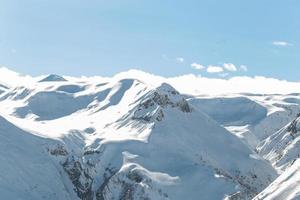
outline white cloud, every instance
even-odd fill
[[[198,70],[201,70],[205,68],[206,67],[202,65],[197,63],[193,63],[192,62],[191,67]]]
[[[229,71],[230,72],[235,72],[239,70],[244,72],[248,71],[248,69],[246,65],[242,65],[239,67],[238,67],[232,63],[225,63],[221,66],[209,65],[206,67],[203,65],[197,63],[193,63],[192,62],[191,67],[195,69],[202,70],[206,68],[207,73],[220,73],[224,72],[223,74],[219,74],[220,77],[224,77],[229,75]],[[226,70],[228,73],[225,73]]]
[[[241,77],[234,77],[227,79],[220,78],[216,78],[198,77],[194,75],[185,75],[181,76],[172,78],[168,78],[167,81],[180,92],[186,94],[197,95],[201,94],[202,95],[219,95],[224,94],[243,93],[266,94],[283,94],[296,93],[300,91],[300,82],[289,82],[284,80],[280,80],[272,78],[260,77],[249,77],[245,76]]]
[[[223,65],[226,70],[233,72],[237,71],[237,69],[235,65],[231,63],[224,63]]]
[[[180,57],[178,57],[177,56],[176,61],[182,63],[184,62],[184,58]]]
[[[134,79],[142,80],[147,83],[156,87],[165,82],[170,84],[182,93],[189,94],[202,95],[206,94],[211,95],[241,93],[270,94],[283,94],[298,93],[300,90],[300,82],[291,82],[284,80],[279,80],[274,78],[258,77],[249,77],[245,76],[241,77],[235,77],[227,79],[202,77],[191,74],[175,77],[166,78],[137,70],[129,70],[129,71],[120,73],[112,77],[106,77],[106,78],[97,76],[93,77],[83,77],[79,78],[73,77],[67,77],[68,80],[93,82],[98,83],[100,80],[105,82],[115,80],[119,80],[131,78]],[[6,83],[12,86],[26,85],[31,86],[43,77],[34,77],[21,75],[6,68],[0,66],[0,72],[1,82]]]
[[[219,66],[215,66],[209,65],[207,68],[207,72],[210,73],[219,73],[224,71],[224,69],[223,68]]]
[[[248,71],[248,67],[245,65],[241,65],[240,68],[242,71],[247,72]]]
[[[291,46],[294,45],[286,41],[273,41],[272,44],[276,46]]]
[[[0,84],[1,84],[5,85],[9,87],[25,86],[34,84],[36,80],[36,79],[31,77],[31,76],[26,75],[22,75],[7,68],[3,66],[0,66],[0,79],[1,77]],[[39,76],[38,78],[40,78]]]

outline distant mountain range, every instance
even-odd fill
[[[275,80],[281,90],[287,89],[284,94],[272,94],[273,88],[266,92],[267,88],[263,86],[261,95],[256,84],[250,88],[247,84],[260,80],[256,78],[243,78],[248,80],[246,85],[239,86],[231,85],[239,89],[231,89],[230,84],[237,82],[241,77],[228,80],[202,78],[191,75],[172,78],[166,78],[135,70],[121,73],[111,77],[76,77],[53,75],[34,77],[21,75],[4,68],[0,69],[0,199],[49,200],[79,199],[84,200],[183,200],[219,200],[278,199],[300,199],[299,174],[300,140],[300,94],[296,93],[299,84]],[[266,83],[271,84],[274,80],[263,78]]]

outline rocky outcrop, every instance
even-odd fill
[[[162,200],[168,200],[169,198],[168,194],[162,191],[162,189],[156,188],[153,183],[153,180],[138,170],[133,168],[134,169],[123,169],[119,171],[114,175],[110,177],[106,184],[101,193],[101,198],[96,200],[109,200],[113,199],[128,200],[149,200],[153,199]]]
[[[299,122],[300,118],[300,114],[298,114],[296,119],[291,122],[288,126],[286,130],[288,131],[286,132],[289,132],[292,137],[295,138],[296,134],[300,131]]]
[[[168,200],[168,194],[162,191],[162,189],[155,187],[151,178],[146,175],[144,171],[137,167],[137,165],[133,164],[128,167],[118,169],[113,167],[109,162],[104,170],[98,168],[100,164],[102,168],[106,164],[100,162],[104,152],[96,149],[86,148],[88,149],[83,149],[81,153],[75,155],[74,152],[66,149],[63,144],[56,144],[47,148],[50,155],[61,165],[63,170],[73,185],[73,189],[77,196],[82,200],[109,200],[113,199],[128,200],[149,200],[154,198],[151,195],[155,194],[155,199]]]
[[[48,148],[48,151],[51,155],[56,156],[67,156],[69,154],[67,150],[65,149],[63,145],[58,144],[52,147]]]
[[[92,165],[84,164],[82,157],[75,155],[72,151],[70,152],[65,148],[63,144],[56,144],[47,148],[48,151],[51,156],[53,156],[55,161],[60,165],[61,165],[63,170],[72,183],[74,191],[80,199],[85,200],[93,200],[94,194],[92,188],[94,180],[93,176],[91,172],[93,171],[92,167],[95,167]]]
[[[94,194],[92,190],[93,179],[90,175],[88,169],[84,169],[80,161],[73,156],[71,158],[67,158],[67,159],[62,165],[65,171],[68,175],[70,179],[74,186],[74,189],[79,198],[83,200],[93,200],[93,196]]]
[[[175,108],[185,113],[189,113],[193,111],[189,104],[185,99],[185,98],[178,93],[174,88],[167,84],[163,84],[155,90],[145,95],[144,100],[141,101],[141,102],[136,109],[132,118],[136,120],[143,120],[147,122],[156,121],[162,121],[164,117],[164,114],[163,109],[166,108]]]

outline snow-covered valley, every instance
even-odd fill
[[[105,200],[157,200],[161,199],[168,200],[198,200],[225,199],[229,200],[268,199],[299,199],[300,188],[298,183],[300,179],[298,173],[300,148],[299,144],[300,122],[300,94],[294,93],[281,94],[245,92],[241,91],[223,94],[219,92],[206,93],[202,89],[204,85],[190,84],[194,87],[186,87],[186,77],[165,78],[133,70],[118,74],[113,77],[74,77],[53,75],[36,77],[24,76],[0,67],[0,199],[51,200],[58,199]]]

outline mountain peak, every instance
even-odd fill
[[[51,74],[49,75],[45,78],[39,81],[40,82],[49,82],[64,81],[68,81],[66,79],[61,76],[55,74]]]
[[[157,91],[164,93],[170,93],[174,95],[179,95],[179,92],[173,87],[169,84],[165,83],[162,83],[158,88],[157,86]]]
[[[155,120],[160,121],[164,118],[164,114],[163,109],[166,108],[176,108],[183,112],[187,113],[192,112],[192,110],[190,106],[183,96],[170,85],[165,83],[163,83],[158,87],[154,90],[145,95],[144,98],[138,106],[134,113],[134,119],[142,119],[146,121],[151,121]]]
[[[166,106],[174,107],[178,107],[181,111],[186,112],[191,112],[191,109],[188,103],[182,95],[175,89],[170,85],[166,83],[162,83],[159,87],[156,88],[153,93],[152,96],[153,101],[161,107],[168,107]]]

